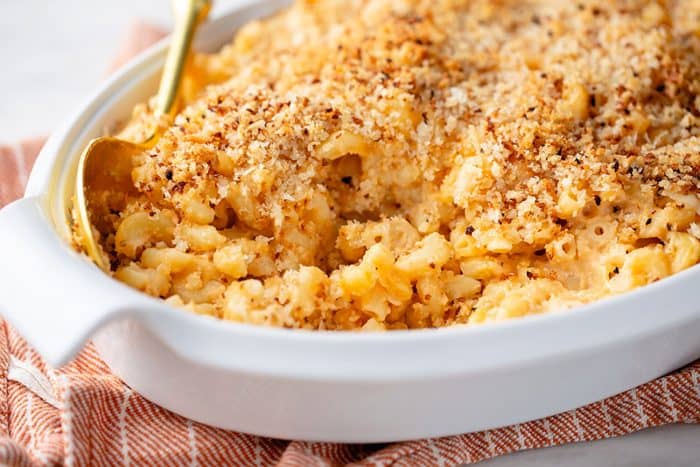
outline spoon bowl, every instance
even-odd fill
[[[136,189],[132,182],[133,157],[149,148],[149,144],[138,144],[112,137],[100,137],[91,141],[83,152],[79,160],[78,173],[76,180],[76,210],[75,217],[81,244],[88,256],[102,269],[109,270],[109,262],[96,240],[98,234],[92,229],[96,226],[90,219],[90,206],[100,205],[98,198],[108,196],[109,192],[131,195],[135,194]]]

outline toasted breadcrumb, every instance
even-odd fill
[[[700,2],[693,0],[646,1],[384,0],[305,0],[269,19],[249,23],[219,54],[198,55],[185,87],[186,108],[171,122],[156,148],[136,157],[132,180],[140,195],[100,209],[102,243],[111,258],[117,278],[194,311],[237,321],[312,329],[402,329],[476,323],[569,308],[653,282],[700,261],[698,233],[700,168]],[[120,136],[137,139],[151,126],[150,106],[141,105]]]

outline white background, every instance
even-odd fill
[[[167,27],[170,21],[169,1],[163,0],[0,0],[0,107],[0,143],[14,141],[19,138],[46,134],[77,107],[90,93],[103,76],[128,25],[135,19],[144,19]],[[573,466],[700,467],[700,426],[685,425],[651,430],[621,439],[521,453],[481,464],[490,467],[525,466]],[[214,15],[241,0],[216,0]]]

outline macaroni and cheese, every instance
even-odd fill
[[[183,90],[184,108],[174,119],[155,122],[149,103],[138,106],[119,136],[140,141],[155,123],[166,129],[156,147],[134,158],[133,193],[104,193],[93,195],[90,207],[102,246],[117,280],[192,311],[229,320],[294,328],[345,330],[405,329],[480,323],[569,308],[644,286],[700,262],[700,1],[586,0],[571,2],[555,0],[301,0],[272,18],[250,23],[220,53],[196,55]]]

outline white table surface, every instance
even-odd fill
[[[132,20],[139,18],[167,26],[170,21],[169,1],[165,0],[122,0],[118,1],[96,0],[0,0],[0,91],[0,143],[13,141],[22,137],[46,134],[85,99],[102,77],[122,35]],[[527,466],[573,466],[700,467],[700,425],[679,425],[646,431],[625,438],[526,452],[500,458],[481,464],[490,467]],[[241,0],[216,0],[214,15]]]

